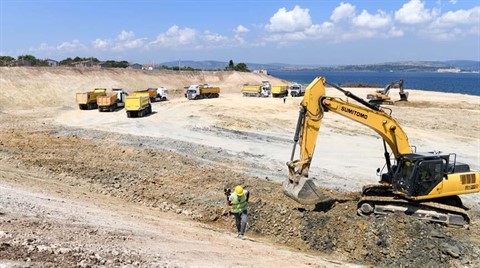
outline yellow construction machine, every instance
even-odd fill
[[[282,184],[285,194],[300,203],[305,205],[322,203],[326,201],[331,202],[332,197],[322,191],[315,179],[309,178],[308,174],[323,116],[328,111],[339,114],[362,124],[372,129],[382,138],[387,171],[381,175],[381,181],[377,184],[364,186],[357,210],[359,215],[380,214],[386,214],[394,212],[400,212],[435,222],[457,225],[464,225],[470,222],[469,216],[458,195],[480,192],[480,171],[474,171],[466,164],[458,162],[454,153],[444,154],[437,152],[418,153],[413,151],[406,134],[396,120],[381,108],[335,85],[326,82],[325,78],[319,76],[307,88],[301,105],[294,138],[294,143],[291,159],[287,164],[289,171],[289,178]],[[325,96],[325,88],[326,84],[342,92],[357,103],[346,101],[340,98]],[[294,160],[297,142],[300,147],[300,159]],[[392,164],[387,146],[395,158]]]
[[[367,98],[369,101],[369,103],[380,105],[378,104],[394,104],[394,101],[392,101],[390,96],[389,95],[390,90],[393,88],[399,88],[399,92],[400,98],[398,101],[408,101],[408,97],[409,93],[404,90],[403,81],[404,80],[401,80],[397,81],[391,82],[387,85],[381,90],[377,90],[376,92],[367,94]]]

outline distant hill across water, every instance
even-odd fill
[[[480,61],[464,60],[449,60],[447,61],[414,61],[390,62],[374,64],[352,65],[321,66],[317,65],[297,65],[278,63],[267,63],[263,64],[255,63],[246,63],[249,70],[256,70],[260,69],[273,70],[290,70],[294,71],[303,70],[334,71],[355,71],[392,72],[435,72],[439,71],[452,72],[480,72]],[[209,70],[223,70],[228,64],[228,62],[216,61],[199,61],[182,60],[159,63],[163,65],[171,67],[191,67],[196,69]],[[240,62],[235,62],[233,63],[237,64]]]

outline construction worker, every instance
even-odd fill
[[[247,205],[249,198],[249,192],[243,189],[243,186],[237,185],[234,190],[227,198],[228,203],[231,207],[231,213],[235,216],[235,220],[236,226],[238,233],[238,238],[243,239],[246,227],[247,221]]]

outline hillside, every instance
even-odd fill
[[[331,71],[362,71],[387,72],[391,71],[398,72],[435,72],[439,69],[445,69],[456,68],[466,72],[476,72],[480,71],[480,61],[466,60],[450,60],[448,61],[414,61],[392,62],[369,64],[330,65],[322,63],[308,65],[302,64],[264,63],[265,64],[253,63],[246,63],[248,68],[251,70],[259,69],[276,70],[308,70]],[[208,70],[222,69],[229,63],[218,61],[191,61],[188,60],[180,62],[180,65],[184,67],[186,66],[199,69]],[[164,62],[160,64],[172,67],[176,67],[179,65],[179,61],[172,61],[170,62]]]
[[[0,74],[1,91],[0,98],[0,110],[9,109],[22,109],[34,107],[75,106],[75,93],[88,91],[94,88],[123,88],[129,91],[139,90],[153,87],[166,86],[170,91],[170,95],[174,98],[183,96],[184,87],[193,84],[201,84],[206,83],[220,87],[223,93],[239,92],[242,85],[246,83],[259,83],[263,80],[268,80],[273,84],[283,81],[263,74],[216,71],[151,71],[120,69],[90,69],[58,68],[0,67]],[[25,98],[18,98],[22,96],[28,96],[28,103]]]

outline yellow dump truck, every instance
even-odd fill
[[[286,84],[280,84],[272,86],[272,97],[286,97],[288,94],[288,85]]]
[[[135,117],[142,117],[144,116],[152,113],[152,108],[149,96],[140,96],[136,95],[138,96],[127,96],[125,99],[125,108],[127,115],[128,118]]]
[[[185,94],[185,97],[190,100],[196,99],[211,98],[219,98],[220,88],[218,87],[211,86],[207,84],[203,84],[205,85],[193,85],[189,86]]]
[[[106,88],[95,88],[94,90],[90,92],[76,93],[76,101],[79,106],[80,110],[86,110],[95,109],[98,107],[97,104],[97,97],[106,95]]]
[[[97,101],[98,109],[100,112],[109,111],[111,112],[116,110],[117,108],[124,107],[125,102],[125,98],[129,94],[122,89],[112,89],[112,92],[106,94],[106,95],[97,97]]]
[[[254,85],[244,84],[241,91],[244,97],[268,97],[270,94],[270,88],[265,86],[266,85]]]

